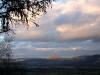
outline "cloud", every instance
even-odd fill
[[[70,25],[65,25],[59,26],[56,28],[58,32],[59,30],[60,34],[60,35],[63,40],[89,40],[96,39],[96,38],[100,39],[100,33],[99,35],[100,30],[100,26],[97,24],[98,25],[92,24],[88,24],[90,25],[85,24],[87,25],[76,26]]]
[[[91,14],[100,14],[100,8],[99,10],[100,5],[100,1],[98,0],[99,1],[91,0],[67,0],[67,1],[61,4],[59,3],[60,4],[56,3],[55,2],[55,6],[56,4],[55,9],[59,9],[63,11],[60,12],[60,14],[65,14],[68,13],[66,14],[70,13],[71,14],[77,12],[77,11],[81,11],[82,13]],[[59,5],[60,6],[58,6],[58,5]],[[56,7],[56,6],[57,6],[57,7]]]
[[[100,5],[98,5],[98,1],[88,0],[68,0],[68,2],[67,0],[65,4],[64,2],[61,6],[62,10],[63,10],[58,17],[57,16],[55,20],[54,20],[56,27],[56,29],[59,33],[59,35],[58,35],[60,39],[65,40],[71,41],[75,40],[77,41],[82,40],[86,41],[87,40],[96,40],[94,41],[98,40],[99,42],[100,37],[100,33],[99,35],[100,29],[99,23],[100,21]],[[71,9],[70,10],[70,13],[69,10],[67,8]]]
[[[76,12],[78,13],[70,14],[63,14],[57,17],[54,22],[55,22],[56,25],[60,25],[67,24],[77,25],[88,24],[93,22],[97,20],[100,16],[100,15],[95,15],[97,14],[93,15],[89,14],[84,14],[80,12]]]
[[[79,50],[79,48],[37,48],[34,50],[43,51],[67,51],[71,50],[72,51]]]
[[[44,37],[44,34],[42,30],[34,29],[33,31],[32,29],[28,30],[26,28],[22,27],[21,27],[17,29],[15,33],[16,33],[15,38],[17,40],[23,41],[27,41],[31,40],[29,41],[34,40],[38,40]]]
[[[99,24],[100,18],[99,8],[100,6],[98,3],[99,3],[99,1],[89,0],[66,0],[68,1],[54,2],[53,4],[53,8],[51,11],[49,8],[48,13],[48,14],[44,16],[40,19],[40,27],[33,30],[28,31],[23,28],[16,31],[16,36],[17,40],[22,40],[35,41],[39,40],[37,41],[54,41],[73,40],[71,41],[76,40],[99,40],[100,36],[99,34],[100,30]],[[24,36],[22,37],[19,36]]]
[[[36,57],[40,58],[44,57],[42,58],[46,57],[44,58],[55,55],[65,57],[67,57],[81,55],[96,54],[100,53],[100,46],[99,46],[100,44],[94,45],[96,44],[89,42],[91,43],[85,43],[81,42],[81,46],[79,41],[79,43],[63,43],[49,42],[50,43],[46,42],[26,42],[28,41],[20,42],[22,41],[15,43],[15,47],[12,47],[16,50],[13,50],[14,56],[15,57],[19,57],[30,58],[30,57],[34,58]]]
[[[90,54],[95,54],[100,53],[100,22],[100,1],[98,0],[63,0],[65,1],[53,2],[53,8],[48,10],[48,13],[40,18],[38,24],[41,26],[38,28],[33,28],[31,23],[32,29],[28,30],[23,27],[18,28],[16,31],[15,40],[14,42],[17,42],[11,47],[14,49],[16,56],[17,54],[21,55],[21,53],[23,57],[46,57],[54,55],[65,56],[72,56]]]
[[[29,31],[28,31],[23,28],[16,31],[16,36],[17,40],[21,40],[36,41],[53,41],[70,40],[89,40],[93,39],[95,40],[99,40],[99,35],[100,29],[99,24],[100,18],[99,9],[100,5],[98,5],[98,1],[88,0],[68,0],[64,2],[55,2],[53,3],[53,7],[52,11],[51,9],[48,10],[48,14],[40,18],[40,27],[35,29],[35,28]],[[22,36],[24,37],[19,37]],[[93,25],[95,26],[92,26]]]

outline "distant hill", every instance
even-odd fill
[[[58,59],[62,57],[59,56],[52,56],[48,57],[48,59]]]
[[[39,68],[40,70],[40,68],[44,69],[53,68],[68,68],[66,69],[72,68],[76,68],[74,69],[79,68],[86,68],[84,69],[89,68],[93,68],[100,69],[100,55],[94,55],[90,56],[78,56],[70,58],[62,58],[58,56],[54,56],[47,58],[49,59],[43,58],[45,59],[37,58],[32,58],[28,59],[30,58],[26,59],[25,58],[23,59],[19,59],[13,60],[13,63],[12,61],[10,65],[12,66],[10,67],[12,67],[24,69],[34,69]],[[0,65],[3,65],[1,66],[0,67],[1,67],[4,65],[0,63]]]

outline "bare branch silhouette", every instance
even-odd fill
[[[55,1],[53,0],[1,0],[0,5],[0,17],[1,21],[0,19],[2,27],[2,28],[0,32],[0,33],[7,32],[11,30],[10,25],[16,22],[19,23],[21,22],[22,23],[25,25],[29,26],[29,23],[28,23],[31,18],[33,21],[33,25],[34,23],[37,27],[38,25],[35,21],[36,17],[41,14],[45,14],[47,12],[46,9],[50,6],[52,1]]]

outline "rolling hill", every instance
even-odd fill
[[[93,68],[100,69],[100,55],[94,55],[92,56],[78,56],[70,58],[61,58],[53,59],[55,58],[51,59],[49,59],[43,58],[45,59],[37,58],[32,58],[24,59],[26,58],[21,59],[11,60],[14,62],[7,63],[11,65],[9,66],[13,68],[24,69],[39,69],[37,68],[42,69],[57,68],[69,69],[78,68],[85,68],[85,69],[89,68]],[[2,63],[0,63],[2,66],[0,66],[0,68],[6,66]]]

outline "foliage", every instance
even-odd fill
[[[16,23],[23,23],[23,24],[28,26],[29,25],[28,22],[29,20],[33,20],[32,21],[37,27],[38,25],[35,21],[36,17],[42,13],[42,14],[46,13],[46,9],[50,6],[52,1],[55,1],[53,0],[1,0],[0,3],[0,17],[1,21],[0,19],[2,27],[0,32],[3,33],[3,32],[7,32],[11,30],[10,25],[12,25]]]

